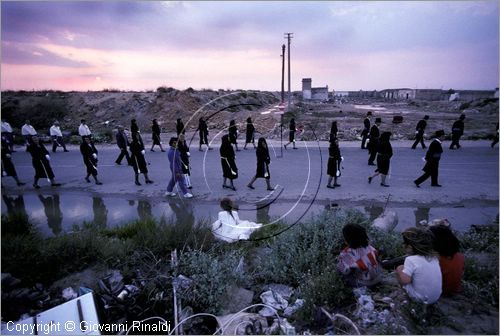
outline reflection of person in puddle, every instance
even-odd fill
[[[139,218],[139,219],[144,220],[145,220],[149,219],[153,217],[152,212],[151,204],[148,201],[144,200],[139,200],[138,203],[137,210]]]
[[[377,218],[384,212],[384,208],[379,206],[372,206],[368,207],[365,207],[365,211],[369,214],[369,220],[372,221]]]
[[[54,235],[58,235],[62,230],[62,221],[63,217],[60,205],[59,195],[51,195],[44,198],[41,194],[37,195],[44,206],[44,210],[47,217],[47,221],[48,225],[51,229]]]
[[[193,212],[192,204],[189,202],[183,202],[182,200],[174,199],[169,201],[169,205],[175,216],[175,220],[177,223],[181,223],[185,226],[190,227],[194,226],[195,222],[195,218]]]
[[[263,225],[244,220],[240,220],[237,211],[233,210],[235,208],[231,199],[227,198],[223,198],[220,203],[220,205],[223,211],[218,213],[218,218],[212,225],[212,232],[216,238],[228,242],[234,242],[240,240],[246,240],[250,238],[251,233],[261,227]]]
[[[415,225],[417,226],[419,225],[421,221],[425,220],[428,224],[429,220],[429,216],[430,208],[423,208],[419,207],[414,211],[415,215]]]
[[[107,224],[107,214],[108,212],[106,207],[101,197],[93,197],[93,207],[94,217],[93,224],[99,227],[105,228]]]
[[[257,209],[256,218],[257,222],[262,223],[269,223],[270,221],[270,217],[269,212],[271,204],[272,203],[268,203],[260,202],[258,203],[257,204]]]
[[[24,216],[28,216],[26,210],[23,195],[13,196],[8,196],[4,194],[3,193],[2,197],[5,204],[7,208],[7,212],[10,214],[13,213],[17,213]]]

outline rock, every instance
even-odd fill
[[[223,314],[235,313],[251,305],[254,296],[254,292],[243,288],[238,287],[232,284],[227,290],[225,295],[222,300],[221,304],[223,308],[221,310]]]
[[[294,289],[292,287],[281,284],[271,284],[268,286],[268,290],[270,290],[280,295],[283,299],[287,300],[293,295],[294,291]]]
[[[297,299],[293,305],[287,307],[284,311],[283,315],[287,317],[289,317],[293,315],[296,312],[304,305],[305,301],[302,299]]]
[[[281,295],[271,290],[261,293],[260,297],[263,303],[271,307],[266,307],[260,310],[259,314],[263,316],[268,317],[276,315],[277,310],[284,310],[288,305],[288,301],[284,299]]]
[[[21,283],[21,280],[18,279],[14,277],[9,273],[2,273],[1,276],[1,284],[3,288],[9,288],[14,287]]]
[[[373,221],[372,226],[385,231],[391,231],[397,226],[398,222],[398,218],[396,212],[392,211],[383,211],[385,212]]]

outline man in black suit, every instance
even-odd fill
[[[128,147],[129,143],[127,137],[127,136],[124,131],[124,127],[122,126],[118,126],[118,131],[116,135],[117,146],[119,147],[121,152],[115,161],[116,165],[121,165],[122,160],[124,156],[129,164],[127,165],[131,165],[130,158],[127,147]]]
[[[429,118],[428,114],[427,116],[426,114],[423,119],[418,122],[416,128],[416,139],[414,143],[411,148],[416,150],[416,147],[420,142],[422,147],[424,150],[426,147],[424,143],[424,132],[427,125],[427,121]]]
[[[363,122],[364,123],[364,127],[362,132],[361,134],[362,138],[361,149],[366,149],[365,143],[368,138],[371,124],[370,119],[372,112],[370,111],[368,111],[366,116]]]
[[[368,165],[373,166],[375,166],[374,160],[375,160],[377,153],[379,141],[380,134],[379,127],[381,123],[381,118],[376,118],[375,123],[371,128],[370,131],[368,147],[369,153]]]
[[[449,149],[454,150],[456,145],[457,149],[461,148],[460,144],[459,143],[460,139],[464,132],[464,123],[465,115],[463,114],[462,113],[458,120],[455,121],[452,126],[452,142],[449,148]]]
[[[435,134],[435,139],[431,143],[425,157],[426,163],[422,170],[424,171],[424,174],[417,178],[414,182],[417,187],[428,178],[431,177],[431,186],[436,187],[442,187],[438,182],[438,177],[439,163],[441,155],[443,151],[441,143],[445,136],[444,130],[438,130]]]

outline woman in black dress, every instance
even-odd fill
[[[1,140],[1,161],[2,177],[9,176],[13,177],[19,187],[25,184],[19,180],[13,163],[11,157],[12,152],[11,149],[11,143],[8,136],[2,135]]]
[[[146,163],[144,146],[139,132],[134,132],[136,133],[132,133],[132,142],[130,143],[131,159],[131,163],[133,167],[135,174],[135,185],[141,185],[139,181],[139,174],[144,174],[146,184],[150,184],[154,182],[148,178],[148,174],[147,161]]]
[[[239,151],[237,142],[238,132],[236,124],[234,119],[230,121],[230,124],[228,130],[229,137],[230,143],[235,145],[236,151]]]
[[[212,150],[212,148],[210,148],[208,141],[208,136],[209,132],[208,130],[208,126],[206,122],[203,117],[200,117],[199,120],[199,126],[198,126],[200,142],[199,145],[199,151],[202,151],[202,146],[203,144],[207,145],[208,149],[208,150]]]
[[[181,133],[184,134],[185,134],[185,127],[181,119],[182,118],[178,118],[176,124],[176,132],[178,137]]]
[[[331,139],[330,143],[329,152],[329,157],[327,169],[327,173],[329,176],[327,187],[330,188],[340,187],[341,185],[337,183],[337,178],[341,176],[340,165],[342,159],[339,147],[338,139],[334,138],[336,139]],[[331,183],[333,178],[334,184],[332,185]]]
[[[368,177],[368,183],[371,183],[372,179],[377,176],[381,174],[381,186],[386,187],[390,187],[385,182],[387,176],[389,172],[390,165],[390,161],[393,154],[392,147],[389,140],[390,140],[391,132],[384,132],[380,137],[377,153],[377,168],[372,176]]]
[[[98,180],[97,176],[98,172],[97,170],[98,156],[97,157],[98,152],[91,140],[89,136],[84,136],[82,144],[80,146],[80,151],[82,155],[84,163],[86,166],[87,174],[85,180],[90,183],[89,177],[92,175],[97,185],[103,184]]]
[[[153,119],[152,124],[152,139],[153,143],[151,148],[150,151],[154,152],[154,146],[157,145],[159,146],[162,152],[166,152],[165,151],[162,146],[161,137],[160,139],[161,130],[159,125],[157,121],[157,119]]]
[[[256,153],[257,159],[257,163],[256,174],[247,186],[251,189],[254,189],[253,184],[257,178],[265,178],[267,186],[267,190],[271,191],[275,189],[271,187],[270,180],[270,174],[269,170],[270,158],[267,143],[263,137],[259,138]]]
[[[291,143],[293,143],[293,149],[297,149],[297,147],[295,145],[295,137],[296,127],[295,120],[293,117],[290,121],[289,126],[289,142],[283,146],[287,149],[287,145],[288,145]]]
[[[255,128],[250,117],[248,117],[246,121],[246,141],[244,147],[245,150],[248,143],[252,143],[254,147],[255,148],[256,148],[254,139],[255,129]]]
[[[181,133],[178,138],[177,146],[177,150],[179,151],[181,161],[182,171],[184,178],[185,185],[188,189],[192,189],[192,187],[190,179],[190,164],[189,160],[190,154],[189,147],[185,139],[185,135]]]
[[[230,141],[229,135],[224,135],[221,139],[222,141],[220,149],[221,164],[223,173],[223,188],[229,188],[236,192],[236,188],[234,187],[233,180],[238,178],[238,169],[235,162],[235,153]],[[230,186],[226,186],[226,182],[228,178],[230,182]]]
[[[338,134],[338,130],[337,121],[333,121],[331,125],[330,138],[329,140],[330,144],[339,138],[337,136]]]
[[[52,186],[60,186],[60,184],[55,182],[55,177],[50,164],[50,157],[48,152],[37,136],[33,136],[31,140],[33,142],[27,146],[27,150],[32,157],[32,163],[35,173],[33,187],[39,190],[38,180],[41,178],[46,178],[50,182]]]

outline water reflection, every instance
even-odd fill
[[[181,199],[171,199],[168,203],[170,207],[177,222],[185,223],[186,225],[195,226],[195,219],[192,202],[180,200]]]
[[[417,225],[423,220],[425,220],[427,222],[429,222],[429,218],[430,208],[419,207],[414,211],[415,215],[415,225]]]
[[[4,194],[3,193],[2,197],[7,209],[7,212],[10,214],[17,213],[22,215],[27,216],[27,213],[24,200],[23,195],[12,196],[8,196]]]
[[[368,216],[370,221],[372,221],[379,217],[384,211],[384,208],[381,206],[372,206],[368,207],[365,207],[365,212]]]
[[[61,210],[60,203],[59,195],[50,195],[45,197],[38,193],[38,198],[42,203],[44,207],[44,211],[47,218],[47,223],[49,227],[52,231],[54,235],[59,235],[60,232],[61,234],[62,228],[63,214]]]
[[[138,203],[137,210],[138,216],[140,220],[147,220],[153,218],[152,209],[151,205],[148,201],[144,200],[139,200]]]
[[[94,216],[93,223],[96,227],[101,228],[106,228],[107,224],[107,220],[108,211],[106,207],[102,198],[100,197],[92,197],[93,203],[92,201],[92,205]]]
[[[269,202],[260,202],[262,203],[257,203],[257,207],[256,220],[257,223],[269,223],[270,221],[270,217],[269,213],[271,205],[271,203]]]

